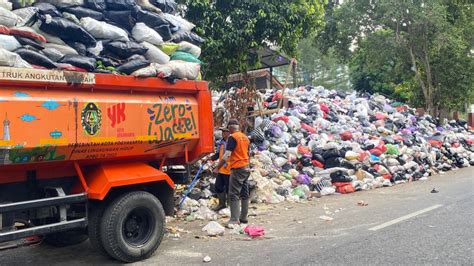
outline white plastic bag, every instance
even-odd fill
[[[81,26],[94,37],[99,39],[103,39],[119,41],[129,41],[127,32],[120,28],[101,21],[98,21],[89,17],[84,17],[80,19]]]
[[[30,64],[25,61],[17,54],[6,50],[2,48],[0,48],[0,66],[14,67],[19,68],[32,68]]]
[[[201,53],[201,48],[195,45],[185,41],[183,41],[177,44],[179,45],[178,51],[183,51],[191,54],[198,58],[200,57]]]
[[[141,45],[142,45],[148,49],[146,53],[144,55],[146,59],[153,63],[164,64],[168,64],[166,63],[170,62],[170,57],[162,51],[157,47],[152,44],[145,42],[141,43]]]
[[[2,7],[0,7],[0,25],[3,25],[7,27],[12,27],[16,25],[19,20],[19,18],[12,12]]]
[[[143,23],[137,23],[132,30],[132,35],[134,39],[138,42],[147,42],[151,44],[158,45],[160,45],[164,43],[164,42],[161,36],[154,30]]]
[[[177,26],[182,30],[187,31],[191,31],[195,26],[194,24],[181,17],[173,15],[168,13],[164,13],[163,15],[168,21]]]
[[[58,50],[54,48],[46,48],[42,50],[42,53],[48,57],[50,59],[55,62],[56,62],[61,59],[61,58],[65,55],[62,53]]]
[[[91,47],[87,48],[87,51],[92,54],[97,56],[102,52],[104,48],[102,42],[103,41],[99,41],[97,42],[95,47]]]
[[[200,65],[196,63],[186,62],[178,60],[174,60],[176,61],[171,61],[166,65],[170,66],[173,72],[173,75],[180,79],[196,80],[198,78],[200,71]]]
[[[141,7],[146,10],[154,12],[160,14],[162,13],[162,10],[152,4],[151,4],[149,0],[136,0],[137,5]]]
[[[144,78],[147,77],[156,77],[158,73],[157,72],[157,65],[153,63],[149,66],[138,70],[137,70],[131,74],[132,76]]]
[[[214,236],[223,235],[225,232],[225,228],[217,222],[215,221],[211,221],[204,227],[202,229],[203,232],[208,232],[206,233],[210,236]]]
[[[10,11],[12,10],[12,3],[8,2],[10,1],[4,0],[0,0],[0,7]]]
[[[8,35],[0,35],[0,48],[2,48],[9,51],[13,51],[21,47],[21,44],[17,41],[15,37]]]

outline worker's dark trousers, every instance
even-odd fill
[[[230,175],[223,174],[219,173],[216,178],[215,187],[216,194],[217,193],[228,193],[229,189],[229,183]]]
[[[233,201],[244,200],[249,199],[249,191],[248,180],[250,175],[250,171],[248,167],[242,167],[244,168],[240,168],[232,169],[231,171],[229,189],[229,196],[231,201]]]

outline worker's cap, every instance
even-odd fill
[[[225,132],[229,132],[229,129],[224,127],[220,127],[219,130]]]
[[[239,121],[236,119],[230,119],[227,125],[227,127],[234,125],[240,125]]]

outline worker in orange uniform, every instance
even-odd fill
[[[226,151],[223,156],[218,165],[218,169],[226,163],[231,167],[229,190],[231,217],[228,223],[228,227],[232,227],[237,224],[244,223],[248,223],[247,216],[248,216],[249,198],[249,189],[248,180],[250,175],[249,162],[249,150],[250,142],[247,136],[243,133],[240,130],[239,122],[235,119],[231,119],[228,124],[228,128],[231,134],[228,139],[226,147]]]
[[[228,164],[224,164],[221,168],[216,168],[218,171],[215,184],[215,190],[217,194],[219,202],[217,206],[212,209],[216,212],[227,207],[227,198],[229,187],[229,180],[231,171]],[[228,138],[231,134],[227,128],[220,128],[222,135],[222,139],[219,143],[217,152],[210,159],[214,161],[218,159],[221,160],[225,152],[226,145]]]

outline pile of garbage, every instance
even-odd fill
[[[307,86],[287,90],[288,106],[266,117],[257,117],[248,132],[251,142],[251,176],[254,202],[279,203],[284,201],[299,202],[315,195],[322,196],[338,193],[343,194],[389,186],[402,183],[420,180],[427,180],[429,176],[460,168],[474,166],[474,131],[468,128],[466,121],[449,121],[445,123],[428,115],[419,116],[414,109],[380,95],[360,95],[355,93],[327,90],[322,87]],[[203,186],[194,190],[193,198],[188,201],[188,211],[207,218],[215,218],[208,207],[215,200],[211,198],[214,179],[210,174],[202,180]],[[276,109],[278,101],[282,98],[281,92],[267,91],[264,97],[266,106]],[[216,96],[214,108],[218,110],[224,96]],[[217,131],[215,138],[219,139],[220,135]]]
[[[58,69],[82,72],[109,73],[128,75],[139,77],[154,77],[195,80],[200,78],[200,45],[205,41],[192,31],[196,26],[176,14],[179,6],[172,0],[16,0],[10,1],[0,0],[0,66],[23,68]]]

